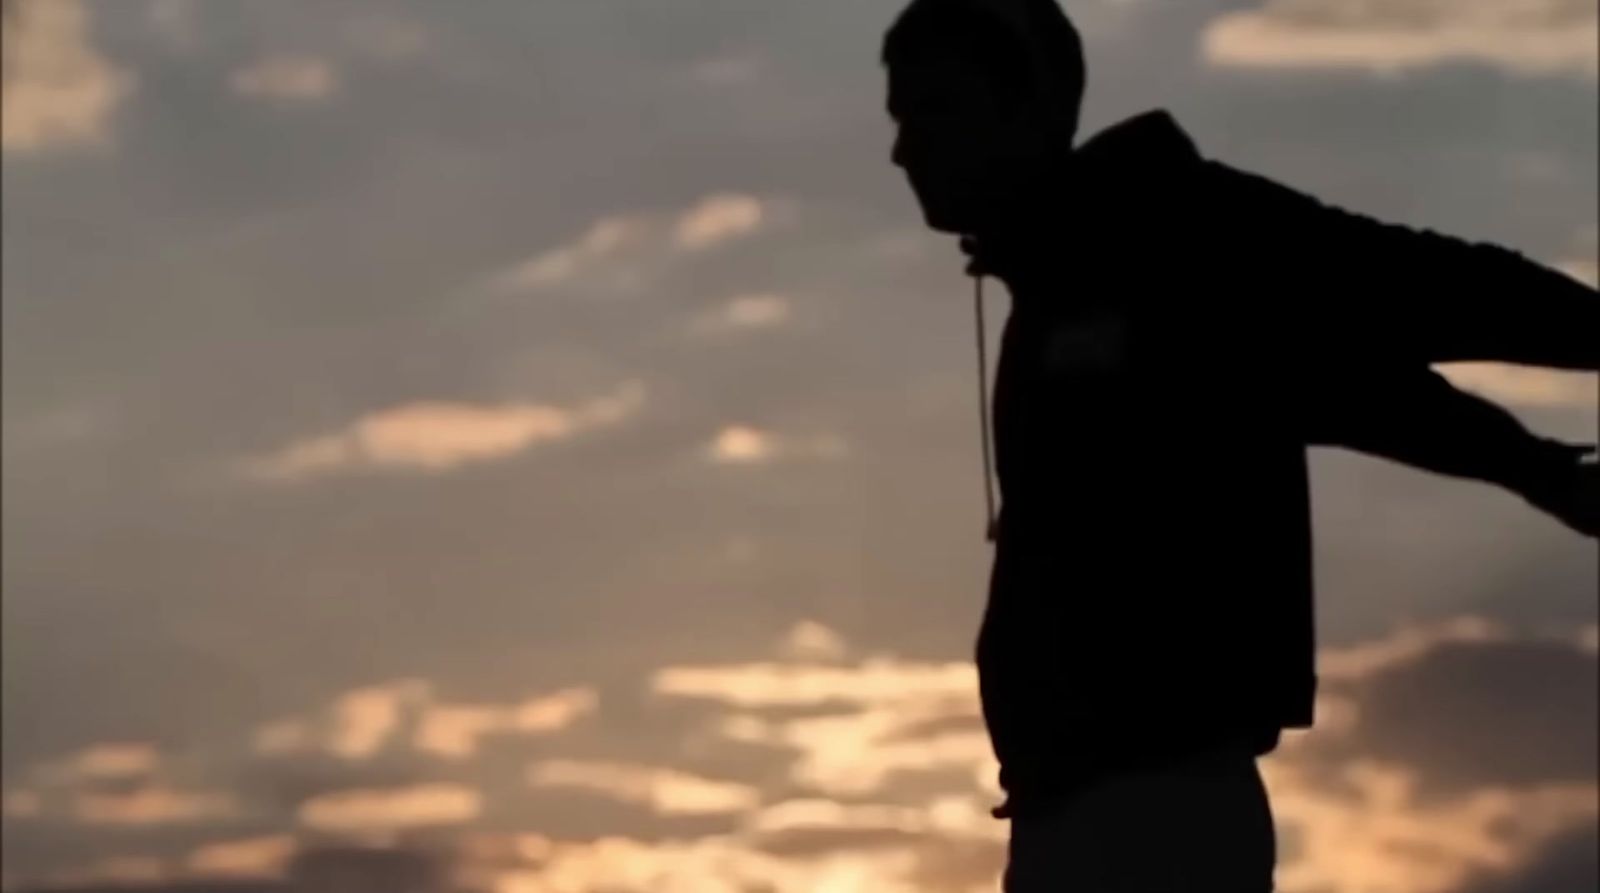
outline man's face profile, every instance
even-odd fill
[[[1023,96],[1008,95],[996,78],[969,54],[954,51],[936,55],[927,53],[889,64],[889,113],[898,126],[891,160],[904,170],[930,228],[953,233],[975,233],[1016,205],[1047,158],[1043,133],[1034,123]]]

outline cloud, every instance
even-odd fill
[[[766,293],[756,293],[736,296],[697,318],[691,325],[691,331],[696,334],[713,335],[755,331],[776,328],[788,322],[792,314],[792,303],[782,295]]]
[[[340,430],[295,441],[267,455],[244,460],[239,468],[246,477],[260,481],[291,481],[324,474],[362,470],[394,470],[421,473],[444,473],[469,464],[505,459],[542,444],[566,440],[595,429],[615,425],[636,413],[646,400],[643,384],[634,381],[623,384],[612,393],[572,407],[522,403],[488,404],[425,402],[405,404],[363,416]]]
[[[674,237],[679,247],[691,251],[704,250],[721,243],[753,232],[761,226],[765,210],[759,199],[747,195],[727,193],[709,196],[680,216],[673,228]]]
[[[403,742],[419,753],[460,761],[476,755],[482,738],[491,735],[546,735],[561,731],[598,709],[598,694],[590,687],[572,687],[511,704],[455,703],[438,699],[423,680],[401,680],[349,691],[335,698],[322,716],[287,717],[258,727],[253,736],[253,750],[264,756],[284,757],[321,750],[350,761],[363,761]]]
[[[333,792],[316,796],[302,804],[298,811],[299,820],[308,828],[326,833],[367,834],[383,834],[412,829],[464,824],[478,817],[482,809],[482,797],[477,790],[460,784],[439,782],[392,789],[359,789]]]
[[[780,643],[779,654],[788,660],[803,663],[840,661],[846,656],[848,649],[844,640],[837,632],[825,625],[811,620],[804,620],[794,625]]]
[[[1227,13],[1210,22],[1202,34],[1202,54],[1213,65],[1242,68],[1332,68],[1390,72],[1454,62],[1474,62],[1496,66],[1514,74],[1594,76],[1597,69],[1596,8],[1590,0],[1394,0],[1356,3],[1346,0],[1268,0],[1256,9]]]
[[[643,280],[645,270],[662,267],[685,255],[697,253],[757,233],[783,214],[782,203],[738,193],[717,193],[705,197],[677,215],[646,212],[617,213],[600,218],[572,240],[542,252],[492,276],[489,282],[498,291],[525,291],[577,284],[630,288]]]
[[[1485,872],[1459,893],[1569,893],[1576,891],[1600,889],[1600,826],[1590,824],[1558,836],[1541,848],[1535,857],[1511,871]]]
[[[185,868],[191,875],[205,877],[274,878],[282,875],[297,850],[297,844],[293,836],[285,833],[250,838],[209,843],[194,849],[185,860]]]
[[[1600,381],[1594,373],[1562,371],[1494,363],[1453,363],[1437,366],[1438,371],[1458,387],[1496,401],[1519,406],[1588,410],[1600,403]]]
[[[925,805],[905,806],[865,803],[845,803],[828,799],[804,799],[783,801],[764,808],[753,814],[745,826],[747,830],[762,834],[776,834],[803,831],[863,832],[890,831],[908,835],[936,835],[953,838],[969,837],[987,840],[1004,840],[1007,835],[1005,826],[995,821],[987,809],[976,798],[966,795],[950,795],[938,798]]]
[[[1531,869],[1554,842],[1593,824],[1600,799],[1595,766],[1596,658],[1575,636],[1524,637],[1478,619],[1463,618],[1429,627],[1407,627],[1385,639],[1323,654],[1325,695],[1339,707],[1336,722],[1325,722],[1320,701],[1317,729],[1292,738],[1264,764],[1278,822],[1295,844],[1277,876],[1284,893],[1453,893],[1475,878],[1511,876]]]
[[[286,719],[267,723],[257,728],[253,736],[253,745],[255,752],[264,755],[280,755],[301,752],[313,746],[315,736],[309,722],[297,719]]]
[[[550,695],[532,699],[520,705],[505,706],[474,704],[431,704],[422,712],[414,737],[416,749],[449,759],[464,759],[477,753],[480,739],[490,734],[546,734],[567,728],[583,716],[594,711],[598,702],[598,695],[590,688],[572,688]]]
[[[773,436],[760,430],[740,425],[731,425],[721,430],[708,449],[708,454],[712,461],[727,464],[749,464],[767,461],[776,453],[776,445]]]
[[[1452,643],[1485,643],[1505,640],[1508,633],[1493,622],[1479,617],[1466,616],[1454,618],[1428,625],[1404,625],[1383,638],[1339,647],[1324,648],[1318,653],[1317,672],[1320,679],[1333,682],[1344,682],[1368,680],[1383,672],[1414,661],[1436,649]]]
[[[415,679],[356,690],[342,695],[333,706],[334,722],[328,745],[330,752],[348,759],[360,759],[372,756],[383,747],[400,727],[403,710],[426,697],[427,685]]]
[[[338,75],[328,61],[316,57],[297,55],[266,56],[230,74],[229,83],[234,92],[244,96],[288,102],[307,103],[325,101],[338,90]]]
[[[34,0],[5,5],[3,32],[3,87],[0,91],[0,145],[5,151],[36,152],[60,148],[105,146],[108,142],[111,114],[133,88],[134,77],[106,61],[88,41],[89,16],[79,0]]]
[[[1443,643],[1412,661],[1397,665],[1364,683],[1355,693],[1355,721],[1346,728],[1347,741],[1335,751],[1414,768],[1417,783],[1423,794],[1450,794],[1491,779],[1496,784],[1523,787],[1545,784],[1593,783],[1600,772],[1599,714],[1595,655],[1571,640],[1509,638],[1497,641]],[[1497,734],[1505,728],[1517,730],[1515,735]]]
[[[79,778],[94,779],[126,778],[147,775],[155,771],[160,761],[160,755],[152,745],[140,743],[107,743],[92,746],[81,751],[72,758],[70,771]]]
[[[644,215],[615,215],[598,220],[573,242],[542,253],[499,275],[496,280],[504,287],[519,288],[535,288],[562,283],[637,244],[648,238],[654,229],[652,221]]]
[[[536,787],[573,787],[606,795],[628,803],[639,804],[664,815],[695,815],[740,812],[751,809],[760,803],[761,791],[750,785],[701,777],[672,769],[620,763],[551,760],[533,764],[527,772],[528,783]]]
[[[998,794],[993,782],[998,770],[986,731],[977,723],[916,736],[903,734],[911,728],[933,729],[935,722],[976,714],[976,700],[970,697],[959,701],[914,701],[863,708],[838,714],[784,719],[765,719],[753,716],[735,716],[726,721],[721,730],[730,740],[794,750],[798,755],[790,770],[790,780],[808,789],[836,796],[851,797],[880,793],[897,774],[943,772],[968,776],[974,786],[988,794]]]
[[[969,663],[922,663],[879,657],[854,665],[836,666],[782,663],[666,668],[656,674],[651,685],[659,695],[713,700],[746,710],[832,706],[837,712],[795,717],[770,717],[748,712],[727,715],[716,730],[729,740],[793,751],[790,780],[810,789],[842,796],[856,796],[880,790],[898,773],[947,771],[969,776],[980,791],[991,794],[997,768],[987,734],[979,722],[976,669]]]
[[[714,464],[737,465],[749,465],[764,464],[784,458],[816,458],[829,459],[842,457],[848,453],[848,444],[837,434],[823,434],[806,437],[788,437],[774,432],[740,424],[732,424],[722,428],[704,450],[705,457]]]
[[[923,663],[886,657],[871,657],[856,665],[837,667],[768,662],[698,667],[694,666],[666,667],[654,673],[650,687],[657,695],[713,700],[740,709],[827,705],[870,705],[922,700],[964,699],[975,696],[977,681],[976,670],[970,662]]]
[[[235,810],[233,798],[225,792],[183,792],[157,783],[125,792],[81,791],[75,796],[74,816],[81,822],[92,825],[146,826],[191,822],[231,815]]]
[[[482,747],[484,736],[565,728],[595,707],[594,691],[577,687],[508,703],[449,702],[430,686],[406,680],[347,691],[321,710],[276,724],[316,755],[335,748],[376,758],[401,747],[450,760],[377,763],[321,758],[312,790],[279,788],[270,803],[236,790],[229,828],[247,809],[261,836],[237,838],[209,823],[168,830],[193,835],[177,861],[146,863],[171,885],[188,878],[274,878],[291,890],[321,877],[392,878],[443,853],[452,889],[481,893],[568,890],[740,893],[744,890],[965,893],[995,890],[1009,826],[987,815],[999,795],[970,660],[931,661],[860,652],[822,623],[807,619],[776,637],[765,660],[662,667],[644,682],[658,716],[682,718],[682,728],[655,728],[632,759],[586,750],[597,738],[556,738],[531,766]],[[1471,617],[1402,628],[1375,640],[1323,651],[1317,729],[1291,735],[1265,765],[1284,841],[1278,887],[1285,893],[1498,893],[1593,888],[1593,861],[1576,841],[1596,822],[1595,659],[1592,627],[1531,635]],[[585,791],[642,808],[597,833],[559,798],[529,795],[529,788]],[[388,849],[321,849],[324,837],[379,843]],[[186,767],[226,764],[186,751]],[[714,773],[677,764],[673,757],[689,754]],[[689,830],[661,835],[665,819]],[[85,835],[119,829],[71,826]],[[704,834],[708,818],[726,830]]]
[[[1431,803],[1418,797],[1413,774],[1405,768],[1361,760],[1339,769],[1335,785],[1298,775],[1293,767],[1269,761],[1265,768],[1277,821],[1294,829],[1299,852],[1280,866],[1277,879],[1283,893],[1326,891],[1330,893],[1448,893],[1482,871],[1509,871],[1529,861],[1549,840],[1572,827],[1594,819],[1597,792],[1593,784],[1550,785],[1529,789],[1483,788]]]

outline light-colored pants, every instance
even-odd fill
[[[1254,757],[1242,752],[1212,753],[1159,770],[1112,777],[1089,788],[1048,814],[1013,817],[1004,893],[1271,893],[1276,849],[1270,806]]]

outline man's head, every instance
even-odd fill
[[[891,159],[904,170],[931,227],[948,232],[977,233],[991,226],[1025,200],[1060,154],[1071,147],[1085,81],[1082,48],[1077,32],[1053,0],[914,0],[888,31],[882,48],[889,79],[889,112],[899,128]]]

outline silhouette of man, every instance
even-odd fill
[[[1315,686],[1307,445],[1337,445],[1509,489],[1588,536],[1600,529],[1600,484],[1586,448],[1535,436],[1498,406],[1455,389],[1428,364],[1466,359],[1600,370],[1600,300],[1594,290],[1504,249],[1390,225],[1324,205],[1289,188],[1205,158],[1166,112],[1142,113],[1074,146],[1086,72],[1078,34],[1053,0],[914,0],[884,37],[896,165],[902,167],[932,229],[961,235],[971,274],[1002,279],[1012,297],[993,392],[996,462],[1004,508],[990,526],[996,550],[977,651],[982,705],[1008,799],[994,813],[1012,819],[1007,891],[1262,893],[1271,889],[1275,853],[1271,815],[1255,760],[1275,747],[1282,729],[1310,726]]]

